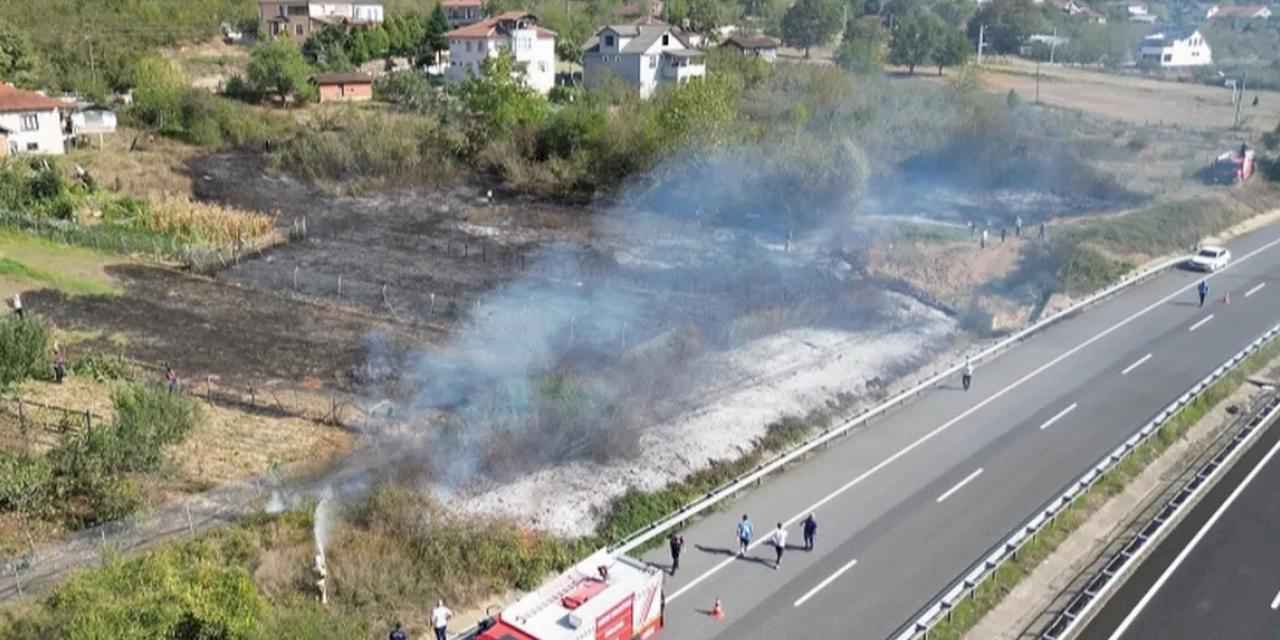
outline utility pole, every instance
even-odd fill
[[[1054,62],[1054,56],[1058,39],[1057,34],[1058,30],[1055,26],[1053,34],[1053,40],[1051,43],[1051,47],[1049,63],[1052,65]]]
[[[1232,91],[1235,98],[1234,111],[1233,128],[1237,130],[1240,126],[1240,121],[1241,105],[1244,99],[1247,88],[1247,71],[1244,71],[1240,84],[1239,93]]]
[[[977,49],[977,65],[981,67],[983,53],[985,46],[985,25],[980,25],[979,39]]]
[[[1037,57],[1036,64],[1036,85],[1035,102],[1037,105],[1040,104],[1040,61]]]

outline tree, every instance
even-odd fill
[[[256,47],[251,54],[247,70],[247,78],[261,93],[276,96],[283,102],[291,96],[298,100],[302,100],[310,96],[312,89],[309,83],[310,69],[299,48],[286,39],[280,38]]]
[[[181,105],[183,94],[189,87],[189,82],[183,73],[167,59],[157,56],[149,56],[137,61],[132,70],[135,87],[133,113],[149,125],[161,130],[181,128]]]
[[[438,54],[449,49],[446,34],[450,29],[447,18],[441,4],[437,3],[430,17],[426,23],[422,39],[419,44],[418,54],[420,61],[430,59],[434,64],[438,59]]]
[[[871,74],[880,72],[883,64],[884,31],[877,16],[867,16],[855,20],[851,19],[846,27],[842,43],[836,52],[835,60],[838,65],[852,73]]]
[[[390,52],[390,41],[387,32],[381,25],[368,29],[367,41],[370,59],[383,58],[388,56]]]
[[[302,53],[307,62],[320,69],[331,71],[347,71],[353,66],[348,52],[351,42],[351,36],[345,28],[335,25],[327,25],[321,30],[311,35],[302,46]]]
[[[944,28],[933,55],[933,62],[938,65],[938,73],[941,77],[944,67],[949,66],[953,67],[962,65],[968,61],[973,49],[964,32],[956,28]]]
[[[22,86],[31,86],[35,84],[37,69],[39,65],[39,61],[29,41],[24,34],[5,23],[0,23],[0,77],[6,80]]]
[[[1031,0],[992,0],[982,6],[968,24],[968,36],[971,41],[977,42],[980,28],[985,25],[984,37],[987,49],[996,53],[1016,53],[1029,35],[1042,31],[1046,23],[1045,9],[1037,5]]]
[[[925,63],[932,59],[946,28],[939,17],[926,10],[918,10],[899,19],[892,33],[890,45],[889,60],[894,64],[907,66],[909,74],[914,74],[915,67]]]
[[[459,86],[458,93],[469,112],[478,117],[485,125],[487,135],[505,133],[521,127],[530,127],[543,121],[549,110],[546,100],[517,77],[514,60],[510,53],[503,51],[497,56],[486,59],[481,65],[481,74],[469,78]]]
[[[372,54],[368,33],[365,29],[361,29],[356,31],[352,34],[347,52],[348,57],[354,65],[359,66],[364,64],[374,57]]]
[[[782,20],[782,29],[783,41],[790,46],[804,49],[806,59],[810,56],[811,47],[823,45],[830,41],[841,29],[843,14],[842,6],[835,0],[798,0],[785,14]]]
[[[977,9],[977,4],[972,0],[941,0],[931,6],[930,10],[936,14],[949,26],[958,29],[963,29],[967,23],[974,15]]]

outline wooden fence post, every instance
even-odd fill
[[[90,411],[86,410],[84,414],[86,428],[86,432],[90,432],[92,429],[92,420]]]

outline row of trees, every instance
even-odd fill
[[[409,15],[388,17],[383,24],[375,27],[350,29],[337,25],[330,25],[308,38],[302,46],[302,52],[307,61],[318,69],[330,71],[344,71],[372,60],[394,56],[410,57],[421,63],[433,62],[438,53],[449,48],[445,34],[450,28],[441,6],[437,4],[430,16]]]

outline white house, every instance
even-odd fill
[[[1206,19],[1269,19],[1272,15],[1272,11],[1265,5],[1214,5],[1206,12]]]
[[[449,65],[445,74],[447,82],[456,82],[481,73],[481,64],[485,59],[496,56],[502,51],[510,52],[527,85],[543,94],[548,94],[555,84],[556,61],[555,46],[556,33],[537,25],[536,16],[514,10],[446,33],[449,44]]]
[[[61,154],[65,152],[63,131],[60,113],[63,106],[61,102],[38,93],[18,89],[6,83],[0,84],[0,155],[27,153]]]
[[[615,25],[603,27],[585,44],[583,53],[584,83],[587,87],[604,86],[610,77],[616,77],[638,90],[641,97],[648,98],[661,85],[685,82],[691,79],[705,76],[706,70],[703,52],[693,48],[668,24],[645,24],[641,25]]]
[[[441,4],[450,28],[456,28],[476,23],[485,18],[482,0],[443,0]]]
[[[1139,48],[1138,59],[1140,64],[1164,67],[1198,66],[1212,64],[1212,56],[1210,46],[1197,29],[1178,31],[1171,30],[1155,33],[1144,38]]]

